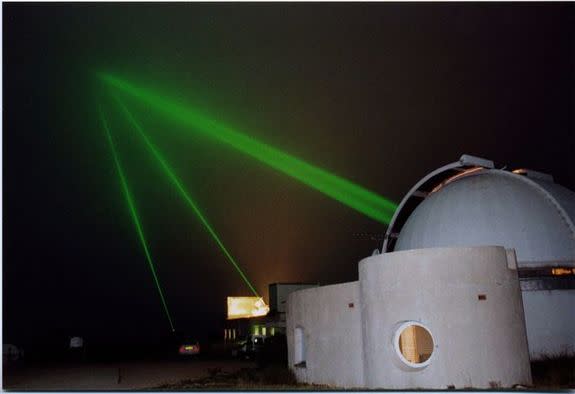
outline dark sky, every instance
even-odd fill
[[[558,182],[575,190],[575,9],[573,4],[419,4],[183,3],[161,4],[3,4],[3,202],[3,312],[4,342],[29,343],[78,333],[97,341],[146,341],[165,334],[169,328],[125,203],[109,149],[98,118],[98,106],[108,109],[111,102],[93,72],[104,71],[170,94],[266,142],[349,179],[397,202],[426,173],[467,153],[494,160],[498,166],[526,167],[553,174]],[[267,297],[268,282],[320,282],[324,284],[356,280],[358,260],[371,254],[380,242],[354,238],[356,232],[384,233],[385,226],[234,150],[201,136],[186,134],[141,104],[129,103],[259,291]],[[127,127],[111,114],[111,123],[177,329],[204,334],[217,329],[224,317],[226,295],[249,295],[248,289]]]

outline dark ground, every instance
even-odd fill
[[[326,389],[331,390],[338,388],[317,385],[298,384],[293,375],[284,365],[272,364],[263,367],[252,361],[236,360],[228,358],[205,355],[199,358],[179,359],[175,357],[152,360],[101,361],[69,362],[30,362],[18,365],[4,366],[3,387],[6,391],[47,390],[147,390],[172,391],[205,390],[318,390]],[[533,386],[521,390],[562,390],[575,388],[575,358],[558,358],[532,363]]]
[[[249,361],[237,360],[183,359],[173,359],[134,361],[69,363],[64,362],[50,363],[29,363],[25,365],[5,367],[3,373],[3,389],[10,391],[67,390],[76,391],[89,390],[106,391],[151,389],[159,386],[172,385],[192,380],[202,379],[208,377],[215,372],[226,374],[230,374],[246,368],[255,368],[255,364]]]
[[[201,346],[201,355],[184,357],[178,355],[178,346],[168,346],[153,343],[146,346],[120,345],[112,347],[86,348],[83,353],[58,352],[54,349],[32,349],[22,360],[3,363],[3,388],[8,391],[45,390],[149,390],[172,391],[232,389],[231,390],[308,390],[337,389],[329,386],[299,384],[287,366],[287,350],[282,342],[270,342],[248,360],[231,357],[231,344],[203,342]],[[533,387],[519,389],[554,390],[575,388],[575,357],[558,356],[531,363]]]
[[[154,390],[164,390],[168,391],[191,390],[227,389],[240,390],[313,390],[330,389],[334,389],[327,386],[302,384],[297,382],[294,375],[287,367],[283,366],[274,365],[261,368],[244,368],[230,373],[220,370],[209,370],[209,376],[198,379],[189,379],[173,384],[164,385],[154,388]]]

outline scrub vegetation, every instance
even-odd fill
[[[575,357],[569,357],[566,352],[565,353],[550,357],[540,361],[535,361],[531,363],[532,375],[533,383],[536,388],[547,388],[551,389],[564,388],[575,388]]]
[[[192,380],[185,380],[175,384],[168,384],[153,388],[153,390],[163,390],[167,391],[180,390],[199,389],[203,390],[208,389],[264,389],[283,390],[287,389],[292,390],[311,390],[334,389],[327,386],[302,384],[297,382],[293,373],[287,367],[274,365],[263,368],[243,368],[237,372],[227,373],[220,370],[209,370],[210,376],[203,378]]]

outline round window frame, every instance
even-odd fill
[[[414,370],[422,369],[426,367],[430,364],[433,359],[436,352],[436,342],[431,330],[425,325],[419,322],[415,321],[406,321],[401,323],[395,331],[393,339],[393,345],[396,355],[403,364],[411,369],[416,369]],[[431,354],[428,359],[421,363],[414,363],[406,359],[402,353],[400,349],[400,337],[404,330],[410,326],[418,326],[422,328],[427,331],[431,338],[433,345]]]

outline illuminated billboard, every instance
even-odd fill
[[[229,320],[233,319],[257,317],[260,316],[265,316],[269,311],[269,306],[267,306],[261,297],[227,297],[227,319]]]

